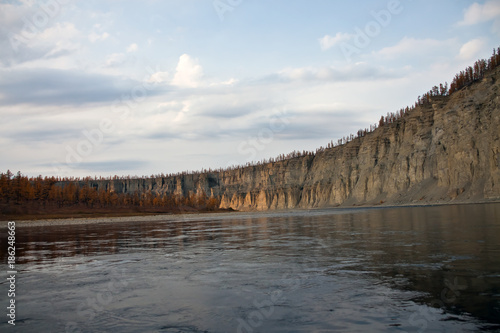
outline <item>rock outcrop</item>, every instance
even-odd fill
[[[449,96],[433,98],[432,102],[417,107],[396,122],[381,127],[344,145],[324,150],[312,156],[304,156],[277,162],[212,173],[191,174],[162,178],[140,179],[122,179],[107,181],[91,181],[92,186],[122,193],[148,190],[160,193],[183,195],[203,192],[221,198],[221,208],[231,208],[237,210],[262,210],[384,204],[399,204],[490,201],[500,199],[500,107],[499,86],[500,69],[496,69],[481,80]]]

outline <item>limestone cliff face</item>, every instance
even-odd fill
[[[101,181],[92,182],[93,186],[126,193],[143,190],[180,195],[203,191],[221,199],[221,208],[231,208],[237,210],[263,210],[356,205],[461,202],[500,200],[500,99],[498,95],[500,84],[500,69],[478,82],[448,97],[437,97],[429,104],[417,108],[396,122],[379,128],[373,132],[342,146],[328,149],[313,156],[306,156],[278,162],[216,173],[192,174],[166,178]]]

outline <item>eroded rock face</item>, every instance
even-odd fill
[[[93,186],[124,193],[146,190],[184,196],[201,191],[221,198],[221,208],[231,208],[237,210],[259,210],[326,207],[344,205],[428,203],[500,200],[500,99],[498,95],[500,69],[482,80],[448,97],[435,97],[432,103],[417,108],[396,122],[379,128],[372,133],[345,145],[326,150],[313,156],[306,156],[278,162],[215,173],[193,174],[164,178],[103,181],[92,181]]]

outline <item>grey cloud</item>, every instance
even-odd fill
[[[28,47],[24,44],[19,45],[17,50],[14,50],[9,40],[0,40],[0,63],[7,67],[12,66],[16,64],[20,64],[34,60],[39,59],[47,58],[47,59],[73,53],[72,51],[66,50],[62,50],[52,54],[52,48],[47,46],[40,47],[36,48],[32,48]]]
[[[360,118],[362,113],[358,111],[346,110],[331,110],[330,112],[318,111],[296,113],[292,112],[290,124],[284,129],[283,134],[284,138],[290,139],[297,138],[305,139],[326,137],[335,140],[347,135],[354,134],[360,129],[369,126],[364,120],[354,120]]]
[[[140,82],[129,80],[122,80],[116,77],[94,74],[89,74],[77,71],[46,69],[24,69],[22,70],[6,70],[0,71],[0,105],[32,104],[37,105],[81,105],[91,103],[96,103],[111,102],[121,98],[123,94],[130,95],[134,87],[141,86]],[[155,95],[160,92],[160,88],[154,88],[156,89],[146,90],[148,95]]]
[[[138,137],[150,140],[158,141],[167,142],[178,139],[188,141],[195,141],[212,139],[228,137],[228,133],[230,137],[239,136],[240,132],[232,130],[225,131],[220,129],[219,127],[208,126],[204,127],[198,127],[194,130],[186,131],[179,129],[175,131],[159,130],[151,132],[138,136]]]
[[[352,120],[356,115],[357,111],[341,111],[332,109],[323,111],[296,111],[290,110],[283,118],[277,130],[274,130],[268,121],[259,121],[250,125],[245,129],[238,133],[247,137],[258,137],[259,133],[267,129],[273,130],[273,138],[283,140],[294,140],[298,139],[303,140],[321,138],[328,138],[335,141],[337,139],[350,134],[354,134],[358,129],[366,127],[366,122]]]
[[[60,142],[67,139],[68,140],[73,138],[76,136],[81,135],[80,131],[73,129],[49,128],[44,129],[22,130],[10,133],[9,131],[3,135],[17,142],[22,142],[26,143],[35,142]]]
[[[284,114],[280,114],[258,117],[250,120],[220,119],[218,114],[207,114],[210,112],[202,112],[203,118],[193,118],[193,126],[185,126],[174,131],[157,131],[143,135],[143,138],[168,141],[178,139],[190,141],[195,140],[211,140],[215,139],[228,140],[245,140],[251,138],[257,138],[261,135],[267,135],[271,129],[274,138],[283,140],[294,139],[328,138],[335,140],[343,136],[356,133],[358,129],[367,127],[367,122],[363,120],[353,120],[362,118],[362,112],[353,110],[342,110],[326,109],[322,110],[306,111],[289,110]],[[277,124],[271,119],[280,120]]]
[[[395,71],[361,64],[342,69],[337,69],[332,67],[314,68],[304,68],[286,69],[278,73],[274,73],[261,78],[252,80],[249,84],[254,85],[258,85],[264,83],[279,83],[283,84],[295,81],[312,82],[341,82],[368,81],[403,77],[408,72],[405,70]]]
[[[110,172],[129,171],[133,171],[148,166],[150,163],[146,161],[130,160],[115,160],[117,161],[95,162],[86,162],[79,164],[79,168],[85,169],[91,172]]]
[[[59,49],[62,45],[38,43],[42,33],[46,29],[53,27],[57,22],[56,18],[59,12],[54,12],[54,17],[49,17],[38,5],[28,5],[15,2],[8,4],[0,4],[0,35],[0,63],[7,67],[38,59],[48,59],[74,53],[75,49]],[[38,17],[46,17],[45,25],[35,24],[35,14]]]
[[[155,140],[162,140],[179,139],[184,135],[180,134],[163,131],[158,131],[150,133],[149,133],[144,136],[145,138]]]
[[[77,165],[78,169],[82,169],[90,173],[113,173],[113,175],[118,172],[125,172],[134,171],[147,166],[150,165],[150,162],[138,160],[117,160],[113,161],[93,162],[83,162]],[[37,167],[53,167],[53,163],[45,163],[34,165]]]
[[[250,114],[255,111],[259,110],[259,106],[254,104],[248,104],[250,105],[226,106],[218,106],[209,108],[202,111],[202,115],[216,118],[220,118],[229,119],[241,117]]]

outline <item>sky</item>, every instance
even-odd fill
[[[13,0],[0,2],[0,172],[19,171],[28,176],[145,176],[239,165],[295,151],[313,150],[378,122],[380,116],[413,104],[417,97],[439,83],[450,82],[455,74],[480,58],[487,58],[500,43],[500,1],[430,0],[371,0],[347,1],[325,0],[164,0],[129,1]]]

